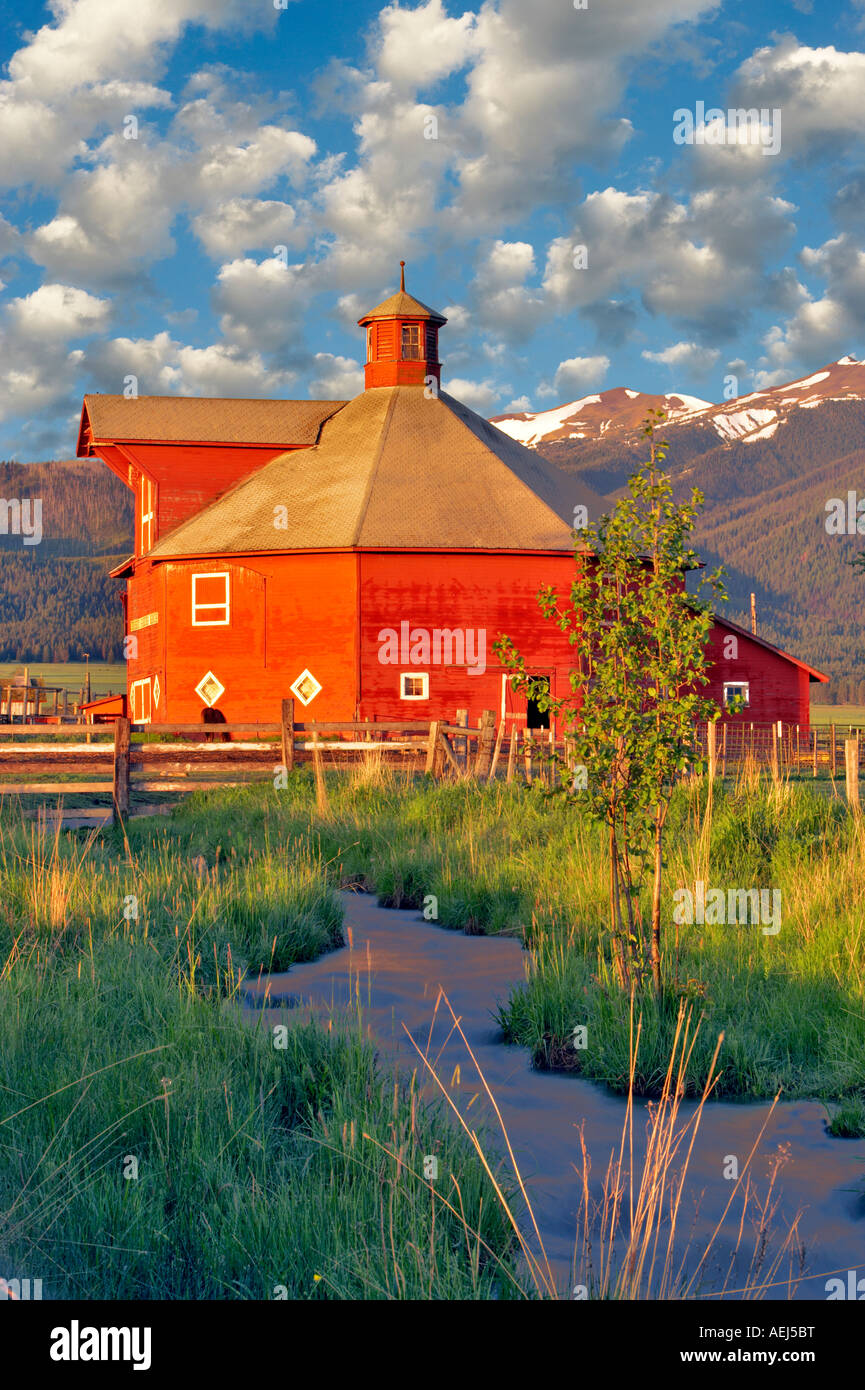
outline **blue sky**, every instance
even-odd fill
[[[731,375],[740,393],[794,378],[865,346],[865,156],[861,136],[865,85],[865,0],[836,4],[618,0],[492,0],[470,6],[436,0],[401,5],[305,0],[67,0],[26,10],[0,0],[4,65],[0,93],[0,432],[0,457],[24,459],[71,455],[82,393],[120,390],[134,376],[140,393],[349,397],[362,388],[362,338],[355,319],[395,287],[400,256],[408,261],[408,289],[450,317],[441,337],[444,385],[482,413],[545,408],[615,385],[720,399]],[[675,143],[674,112],[706,112],[695,143]],[[725,113],[737,109],[766,111],[767,122],[737,131]]]

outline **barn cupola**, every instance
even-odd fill
[[[405,261],[400,261],[400,290],[363,316],[357,323],[367,329],[367,358],[365,368],[365,388],[401,385],[425,385],[430,376],[440,383],[440,366],[438,354],[438,331],[447,321],[443,315],[425,305],[405,291]]]

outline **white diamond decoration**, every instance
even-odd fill
[[[307,668],[306,668],[290,687],[291,691],[301,702],[305,706],[309,705],[323,687]]]
[[[158,674],[154,679],[152,691],[153,704],[154,708],[158,708],[160,699],[161,689]]]
[[[212,672],[208,671],[194,690],[208,707],[212,707],[224,692],[225,688]]]

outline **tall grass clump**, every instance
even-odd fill
[[[724,1067],[712,1095],[734,1098],[813,1097],[844,1109],[838,1125],[859,1132],[860,1105],[865,1103],[865,888],[863,831],[841,802],[806,785],[762,776],[756,767],[714,788],[710,803],[706,779],[688,779],[678,786],[670,804],[664,898],[664,990],[643,1000],[642,1046],[634,1080],[636,1095],[656,1095],[667,1063],[680,1000],[692,1001],[706,1016],[684,1080],[688,1094],[700,1094],[712,1055],[707,1038],[725,1032]],[[625,1094],[628,1084],[628,996],[615,981],[607,936],[608,856],[603,834],[585,813],[537,786],[432,782],[387,770],[373,777],[367,768],[346,777],[327,770],[328,814],[318,814],[311,775],[301,770],[282,794],[258,787],[225,794],[222,801],[191,799],[172,816],[170,829],[141,825],[132,835],[168,835],[191,856],[230,846],[237,858],[253,858],[264,843],[303,842],[311,846],[332,885],[361,884],[391,906],[418,909],[433,897],[440,926],[465,931],[518,934],[527,946],[527,977],[499,1007],[506,1038],[529,1047],[539,1065],[573,1070]],[[757,925],[674,924],[674,894],[701,881],[726,887],[778,888],[782,896],[780,931],[766,936]],[[591,1048],[573,1047],[574,1029],[583,1023],[590,1027]]]
[[[276,1035],[263,1013],[244,1018],[238,993],[250,971],[291,966],[341,941],[341,908],[317,849],[286,839],[233,854],[228,836],[190,854],[171,836],[76,838],[18,822],[5,824],[0,838],[0,1257],[0,1278],[42,1278],[46,1298],[478,1298],[526,1296],[513,1256],[514,1236],[469,1145],[419,1093],[413,1078],[395,1082],[381,1074],[358,1020],[344,1031],[299,1023]],[[424,1177],[424,1159],[439,1159],[440,1182]]]

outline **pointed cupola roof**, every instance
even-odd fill
[[[407,293],[405,286],[405,261],[400,261],[400,290],[362,316],[358,321],[359,326],[365,326],[375,320],[395,318],[424,319],[441,326],[447,322],[447,318]]]

